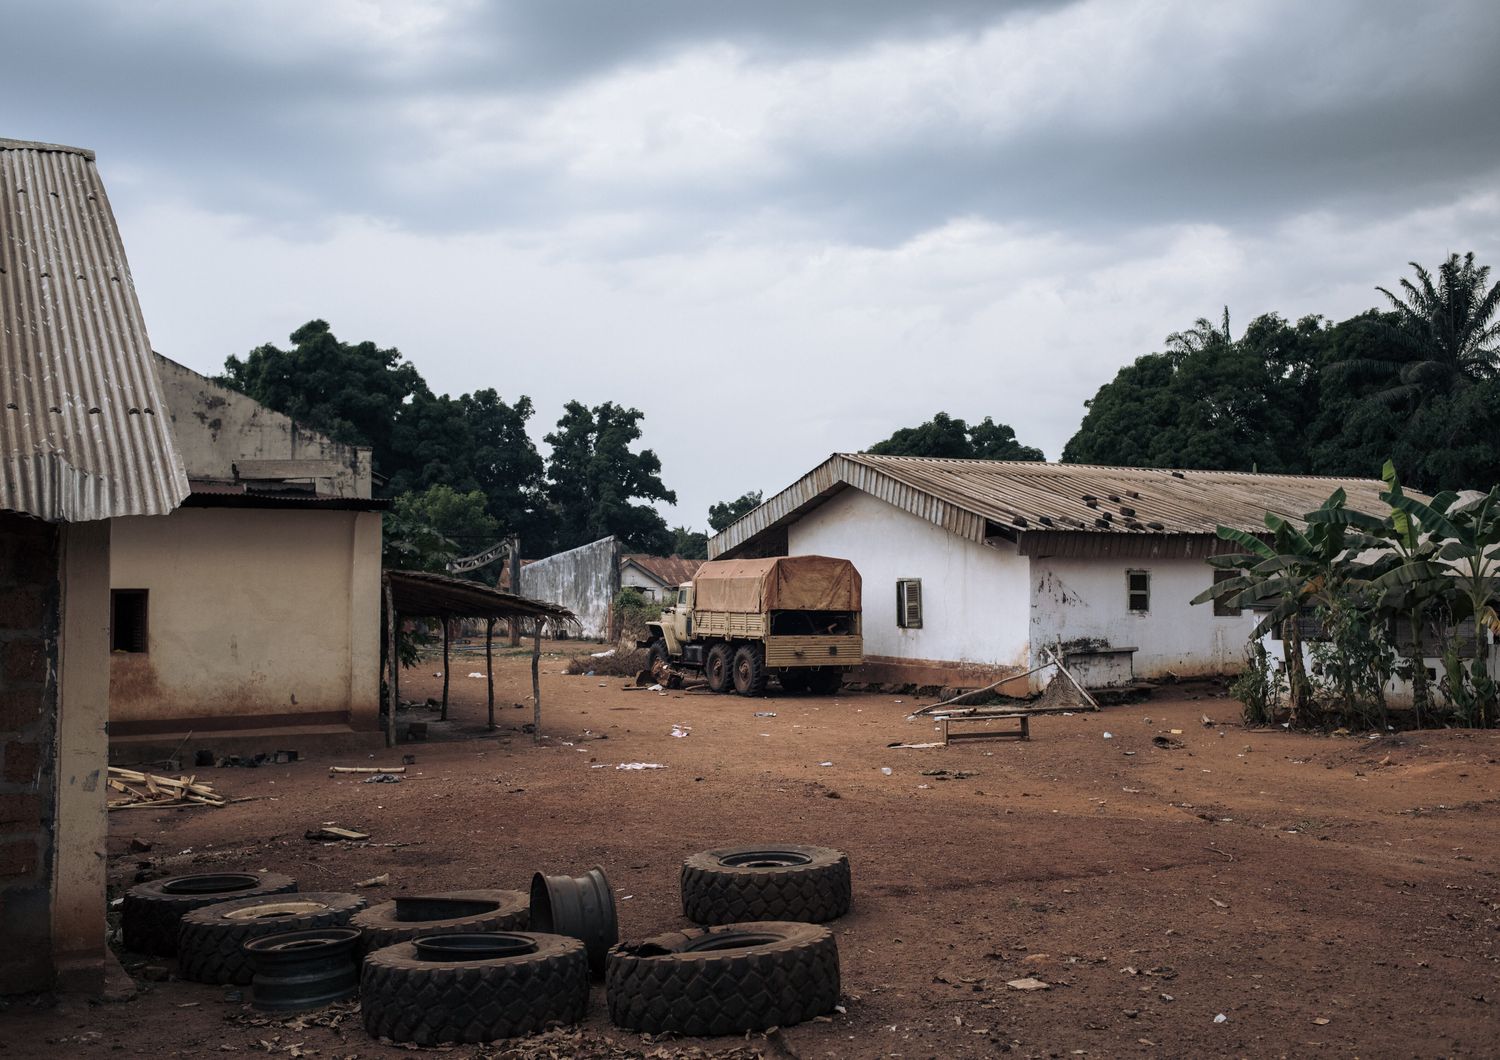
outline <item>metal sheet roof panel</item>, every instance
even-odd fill
[[[144,322],[117,226],[90,151],[0,138],[0,508],[24,512],[49,521],[83,521],[117,516],[162,514],[175,508],[188,493],[188,482],[176,449]]]

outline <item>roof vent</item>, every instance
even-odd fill
[[[1175,471],[1171,471],[1171,475],[1176,478],[1181,479],[1185,479],[1185,476],[1183,472],[1174,470]]]
[[[1157,531],[1165,531],[1165,525],[1159,522],[1153,521],[1146,524],[1150,529]]]
[[[1098,502],[1098,498],[1092,495],[1084,494],[1081,499],[1088,507],[1097,507]]]
[[[1136,513],[1135,509],[1131,507],[1122,505],[1119,512],[1124,516],[1134,516]]]

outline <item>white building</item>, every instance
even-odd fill
[[[709,541],[710,558],[811,554],[849,558],[864,581],[865,666],[856,680],[977,688],[1014,672],[1021,692],[1020,676],[1043,663],[1042,648],[1063,648],[1071,666],[1095,686],[1172,674],[1182,677],[1230,672],[1240,668],[1254,617],[1210,604],[1189,604],[1216,576],[1205,557],[1240,550],[1215,536],[1218,524],[1264,534],[1266,511],[1298,519],[1342,486],[1353,507],[1381,511],[1380,481],[1222,472],[836,454]]]

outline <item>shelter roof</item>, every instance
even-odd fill
[[[621,556],[621,566],[632,564],[665,586],[677,586],[691,580],[704,561],[676,556],[662,557],[645,554],[626,554]]]
[[[1253,533],[1264,533],[1267,511],[1295,521],[1319,506],[1338,488],[1346,490],[1349,506],[1376,514],[1387,509],[1378,496],[1386,488],[1380,480],[1217,471],[1129,468],[1035,462],[963,460],[837,453],[709,541],[709,555],[717,558],[751,553],[758,542],[849,487],[861,490],[972,541],[1002,538],[1019,543],[1024,551],[1060,534],[1148,538],[1214,534],[1220,524]]]
[[[576,623],[577,619],[569,610],[557,605],[533,600],[474,582],[429,572],[387,570],[384,575],[390,586],[395,609],[398,613],[417,616],[504,619],[538,617],[558,622]]]
[[[391,506],[390,500],[381,498],[349,497],[320,493],[306,489],[267,487],[194,479],[189,481],[191,492],[183,503],[184,507],[207,508],[213,507],[274,509],[291,508],[312,508],[321,510],[376,511],[388,510]]]
[[[164,514],[177,506],[189,491],[118,228],[89,150],[0,138],[0,426],[0,508],[24,512],[49,521],[85,521],[119,516]]]

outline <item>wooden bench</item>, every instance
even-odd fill
[[[982,713],[978,712],[943,716],[941,720],[943,741],[945,745],[955,741],[995,739],[1014,739],[1029,742],[1029,713],[1009,711],[1003,712]],[[990,729],[967,731],[951,731],[951,725],[974,723],[1014,720],[1020,724],[1017,729]]]

